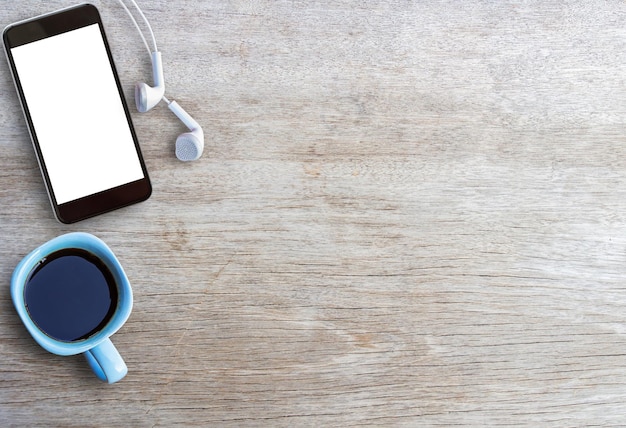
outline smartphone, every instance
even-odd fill
[[[41,171],[56,218],[63,223],[71,223],[145,200],[150,196],[152,188],[106,37],[99,12],[92,4],[83,4],[9,25],[3,32],[4,47]]]

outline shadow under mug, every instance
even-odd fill
[[[121,265],[111,250],[103,241],[91,234],[80,232],[74,232],[56,237],[37,248],[21,260],[14,270],[11,281],[11,293],[14,305],[22,321],[29,332],[38,344],[51,353],[64,356],[83,353],[92,369],[99,379],[111,383],[121,380],[127,374],[127,367],[119,353],[109,338],[113,334],[119,330],[128,318],[132,310],[133,296],[129,281]],[[56,339],[46,333],[35,323],[28,310],[25,297],[25,289],[33,271],[38,266],[51,254],[68,249],[75,249],[87,251],[93,255],[106,266],[112,275],[117,291],[117,305],[108,321],[87,337],[75,340],[67,341]]]

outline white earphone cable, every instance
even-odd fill
[[[143,12],[137,4],[135,0],[131,0],[131,1],[144,21],[148,29],[153,42],[155,52],[159,51],[158,50],[155,36],[154,35],[153,31],[150,24],[148,20],[145,16]]]
[[[122,0],[117,0],[121,5],[129,16],[138,32],[150,56],[152,52],[145,37],[136,20],[126,5]],[[135,0],[130,0],[142,18],[148,29],[153,43],[154,48],[154,52],[158,52],[156,40],[153,31],[149,22]]]

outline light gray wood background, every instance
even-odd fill
[[[506,425],[551,426],[626,425],[626,3],[622,1],[224,1],[140,1],[154,28],[163,54],[168,96],[179,101],[204,127],[207,148],[201,161],[184,165],[173,157],[173,140],[184,129],[163,104],[148,114],[132,113],[154,187],[153,198],[141,204],[67,227],[53,218],[6,62],[0,61],[0,361],[0,426],[196,426]],[[111,387],[96,380],[81,356],[59,358],[38,347],[20,323],[9,296],[10,274],[20,259],[37,245],[68,231],[86,231],[103,238],[120,258],[134,286],[135,306],[129,321],[112,339],[130,367],[128,377]],[[129,103],[134,81],[150,79],[150,60],[123,10],[113,1],[98,1]],[[67,1],[30,0],[2,5],[1,25],[73,4]],[[85,108],[98,106],[85,89]]]

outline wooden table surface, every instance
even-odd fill
[[[147,202],[69,226],[54,221],[6,62],[0,61],[0,272],[0,426],[365,426],[506,425],[551,426],[626,425],[626,3],[622,1],[297,1],[241,0],[225,1],[140,1],[153,26],[163,55],[168,97],[178,100],[205,128],[206,154],[194,164],[176,161],[172,143],[183,127],[163,104],[148,114],[131,113],[155,190]],[[99,382],[81,356],[59,357],[40,349],[21,324],[8,293],[11,273],[20,259],[40,243],[69,231],[87,231],[104,239],[122,261],[136,296],[132,316],[112,339],[130,368],[127,377],[113,386]],[[126,14],[115,1],[98,1],[129,104],[135,80],[151,80],[149,58]],[[71,1],[29,0],[0,9],[0,25],[71,5]],[[85,90],[85,108],[98,105]]]

